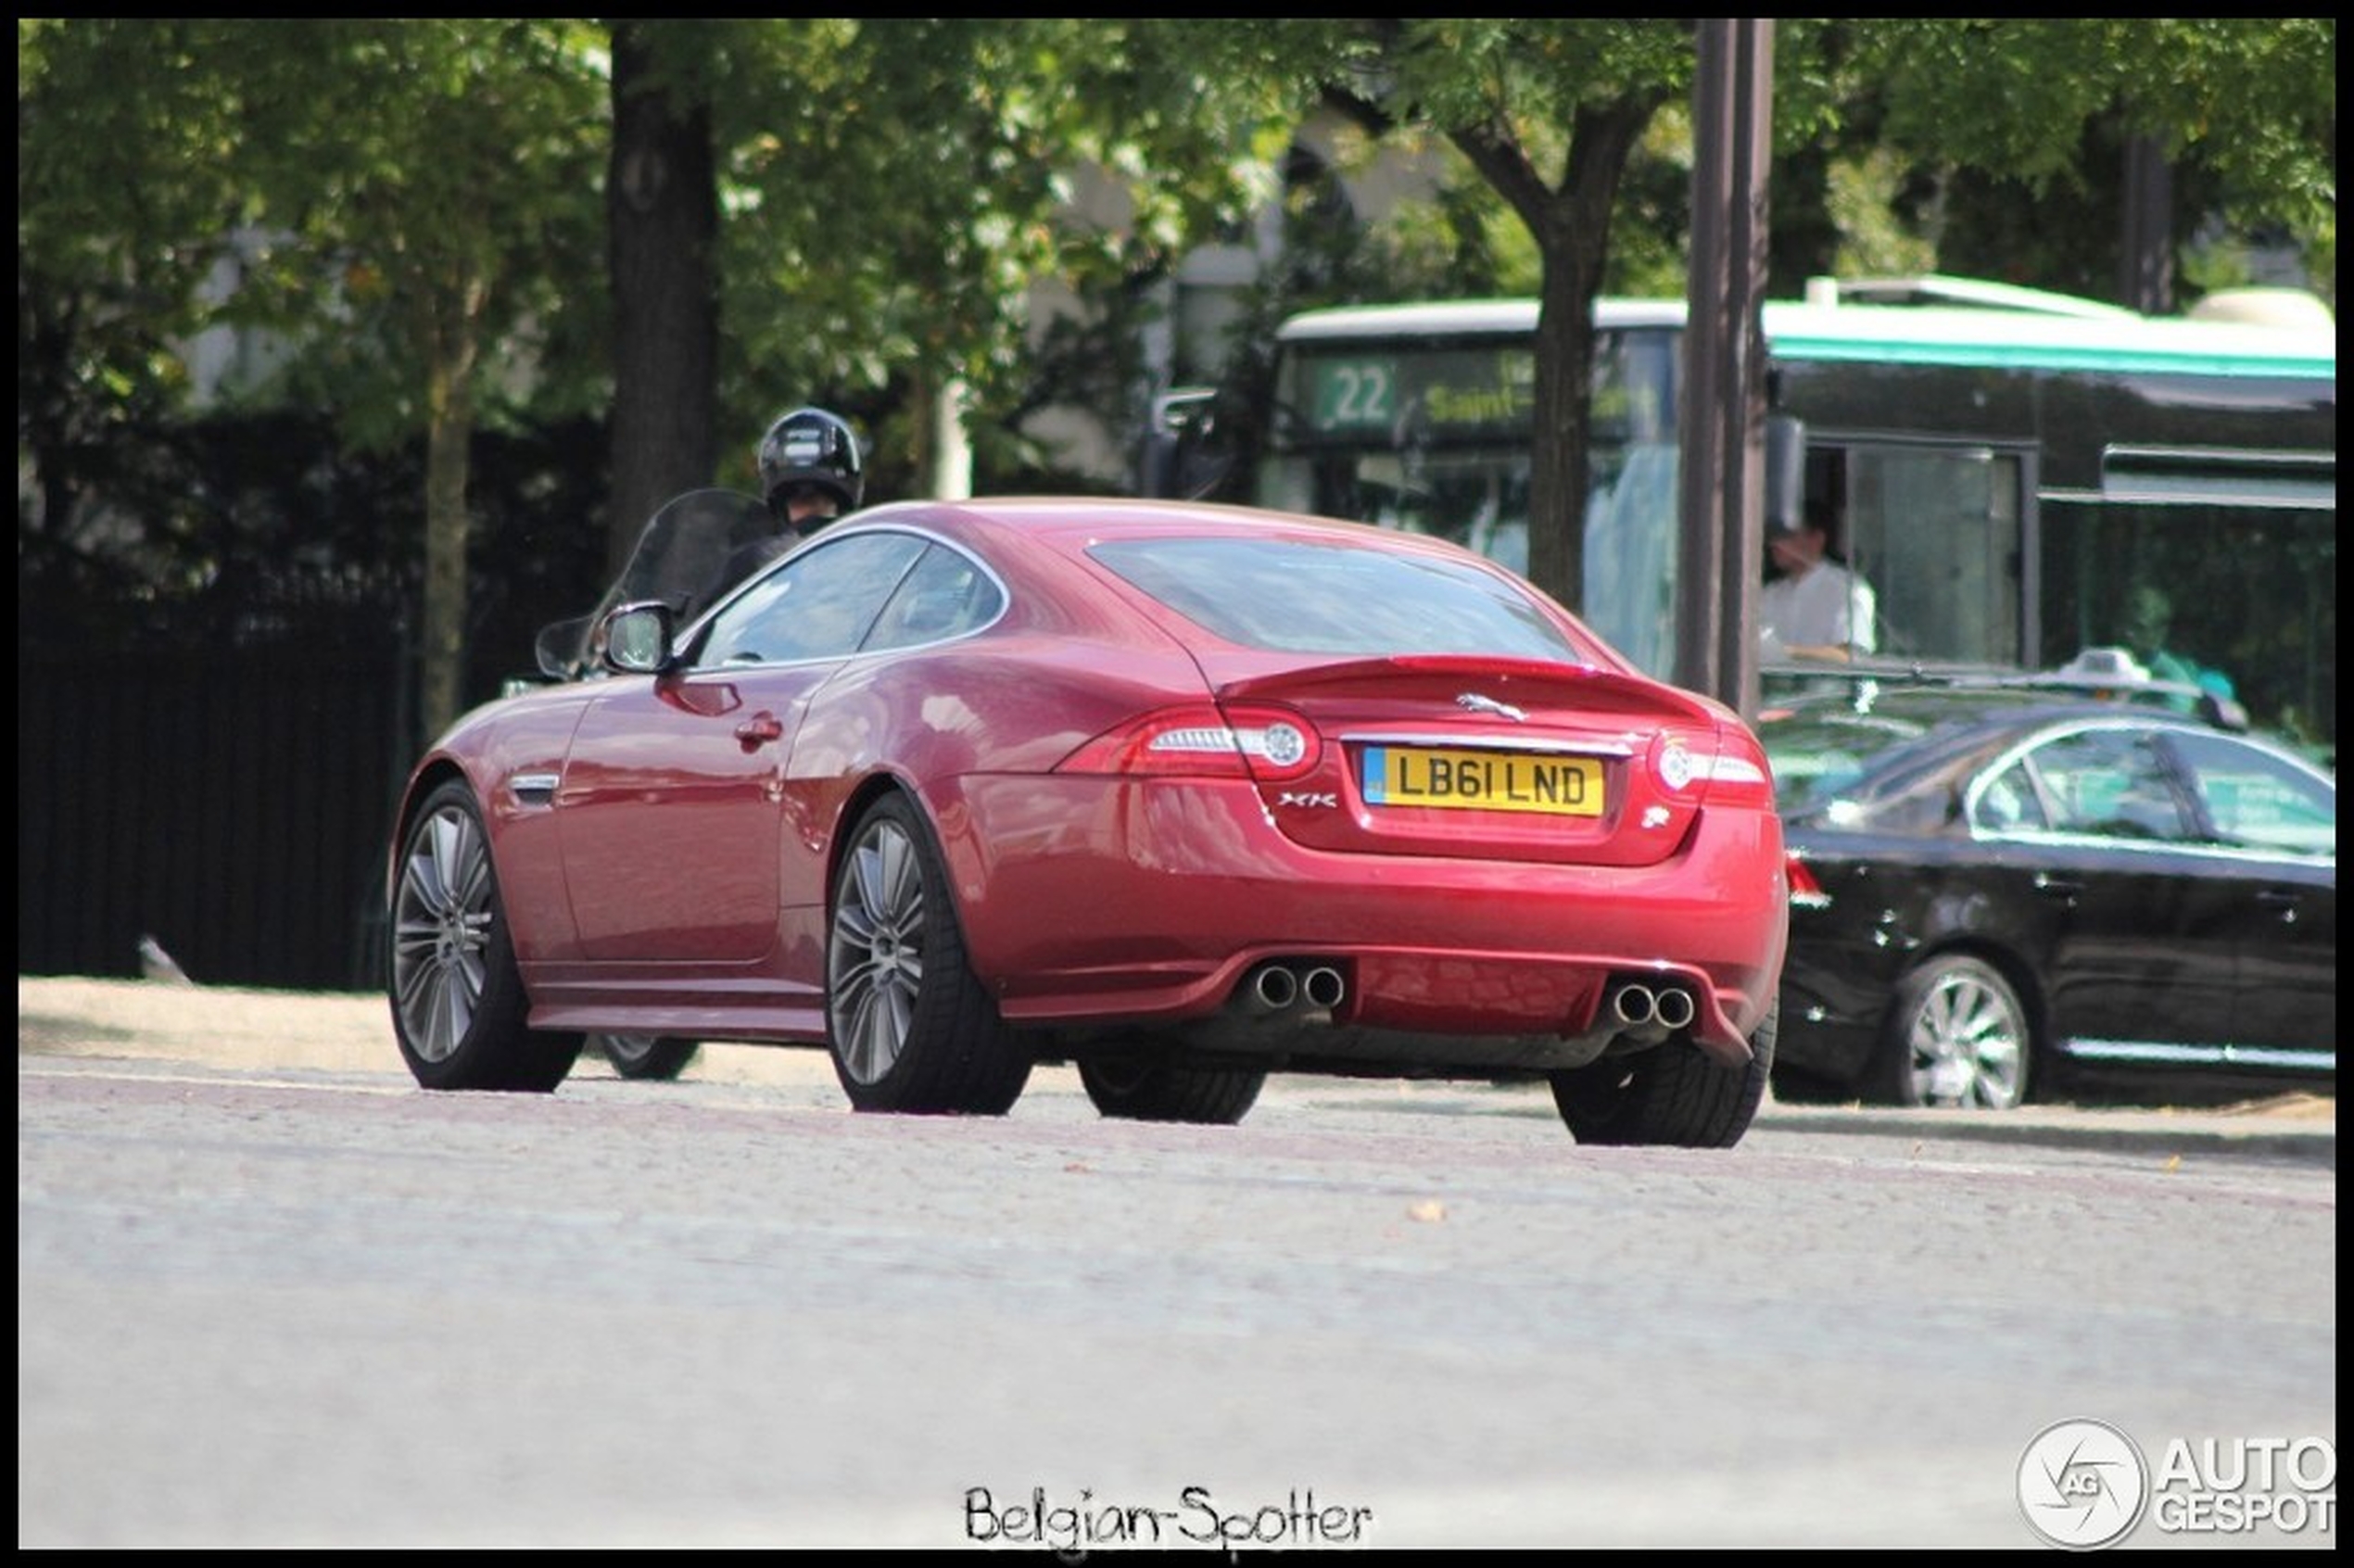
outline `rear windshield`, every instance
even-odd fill
[[[1090,553],[1102,565],[1222,639],[1249,648],[1278,651],[1357,656],[1411,653],[1474,653],[1585,664],[1587,659],[1525,591],[1506,578],[1471,563],[1403,554],[1343,542],[1286,538],[1192,537],[1128,538],[1095,544]]]
[[[1883,751],[1918,737],[1926,727],[1917,722],[1858,714],[1839,708],[1813,714],[1777,717],[1761,724],[1757,734],[1766,748],[1775,782],[1777,805],[1785,812],[1802,811],[1835,798],[1856,786],[1869,763]]]

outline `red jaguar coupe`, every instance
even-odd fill
[[[1749,1127],[1768,1079],[1790,902],[1772,781],[1756,737],[1724,705],[1643,676],[1524,578],[1447,542],[1363,525],[1205,504],[1069,497],[880,505],[831,525],[681,625],[678,609],[758,524],[751,499],[704,490],[665,508],[602,613],[542,638],[549,681],[466,714],[421,760],[399,807],[390,858],[390,1003],[403,1057],[427,1088],[553,1090],[591,1035],[824,1047],[858,1110],[1005,1114],[1039,1062],[1069,1062],[1106,1116],[1216,1123],[1240,1120],[1271,1071],[1547,1081],[1569,1132],[1582,1143],[1732,1146]]]

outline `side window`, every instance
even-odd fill
[[[1980,794],[1972,815],[1972,826],[1990,832],[2031,831],[2047,828],[2046,816],[2037,794],[2032,775],[2024,761],[2012,765],[1990,782]]]
[[[2030,488],[2024,454],[2006,449],[1875,443],[1851,445],[1829,476],[1837,487],[1830,546],[1875,593],[1878,652],[1941,660],[2012,664],[2025,657],[2019,612],[2023,515]],[[1892,386],[1889,393],[1900,404],[1905,394]],[[1810,461],[1810,490],[1817,478]]]
[[[1003,592],[976,562],[956,550],[933,545],[905,576],[861,645],[864,652],[916,646],[956,637],[982,626],[995,616],[1003,604]]]
[[[820,543],[758,582],[717,616],[694,662],[699,667],[842,657],[854,651],[915,562],[930,547],[920,537],[897,532],[851,536]]]
[[[2194,776],[2200,799],[2218,839],[2227,844],[2268,848],[2335,859],[2336,811],[2334,786],[2266,752],[2224,737],[2186,733],[2175,735],[2172,742]]]
[[[2054,813],[2053,827],[2058,830],[2125,840],[2179,841],[2194,837],[2155,745],[2148,737],[2114,729],[2097,729],[2057,738],[2032,753],[2033,765]]]

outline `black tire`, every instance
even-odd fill
[[[1577,1143],[1601,1145],[1658,1145],[1727,1149],[1738,1144],[1754,1119],[1771,1072],[1778,1018],[1778,999],[1749,1040],[1753,1057],[1740,1067],[1725,1067],[1681,1036],[1648,1049],[1549,1075],[1556,1107]]]
[[[601,1052],[616,1074],[626,1079],[665,1081],[677,1080],[699,1054],[700,1043],[694,1040],[637,1033],[606,1033],[588,1036],[588,1044]]]
[[[970,968],[938,851],[918,811],[902,795],[879,799],[856,822],[838,871],[829,908],[827,970],[829,1047],[839,1079],[854,1109],[897,1113],[1004,1115],[1019,1098],[1032,1066]]]
[[[1120,1052],[1081,1057],[1076,1069],[1088,1097],[1103,1116],[1120,1119],[1221,1125],[1236,1125],[1255,1103],[1268,1075],[1261,1069],[1194,1064],[1165,1055]]]
[[[536,1031],[526,1028],[528,1006],[513,957],[512,941],[480,814],[468,787],[454,779],[435,790],[421,805],[404,841],[393,899],[387,989],[399,1048],[418,1084],[431,1090],[551,1092],[566,1078],[583,1045],[581,1033]]]
[[[1959,954],[1931,956],[1902,978],[1866,1083],[1866,1097],[1877,1103],[1916,1107],[2015,1108],[2026,1101],[2032,1088],[2033,1048],[2027,1015],[2016,991],[1998,969],[1980,959]]]

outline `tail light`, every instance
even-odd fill
[[[1786,856],[1786,879],[1789,886],[1791,901],[1794,906],[1813,908],[1827,907],[1830,903],[1830,898],[1802,856],[1795,852],[1787,852]]]
[[[1203,704],[1158,710],[1105,733],[1080,746],[1056,767],[1057,773],[1158,777],[1224,778],[1271,782],[1292,781],[1313,771],[1321,758],[1321,742],[1313,727],[1297,713],[1272,705],[1237,705],[1230,709]]]
[[[1669,729],[1654,741],[1650,761],[1653,776],[1673,794],[1690,790],[1697,801],[1711,805],[1772,810],[1774,803],[1772,778],[1764,752],[1753,738],[1741,729],[1728,727],[1711,731]]]

